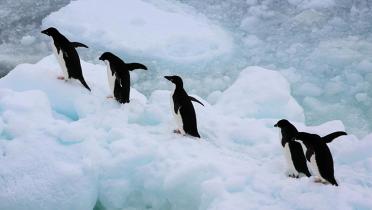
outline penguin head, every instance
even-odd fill
[[[45,30],[44,30],[40,32],[49,36],[53,36],[59,34],[59,32],[56,28],[52,27],[49,28]]]
[[[298,132],[296,136],[292,139],[299,142],[300,141],[304,143],[307,148],[312,148],[316,146],[317,145],[322,144],[326,144],[326,142],[322,141],[321,137],[319,135],[305,132]]]
[[[164,78],[165,78],[173,83],[177,86],[183,86],[183,82],[181,78],[181,77],[174,75],[172,76],[164,76]]]
[[[110,61],[113,57],[117,57],[110,52],[104,52],[99,58],[99,60],[106,61]]]
[[[292,125],[289,121],[285,119],[282,119],[278,121],[274,126],[275,127],[284,128],[288,126],[291,126]]]

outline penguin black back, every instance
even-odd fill
[[[341,136],[346,135],[347,135],[347,133],[343,131],[336,131],[338,132],[334,132],[322,137],[321,136],[322,141],[326,143],[330,143],[335,139]],[[314,153],[314,152],[312,148],[308,148],[305,155],[307,160],[310,161],[311,157]],[[310,145],[307,146],[311,147]],[[303,133],[302,135],[304,135]]]
[[[87,47],[86,45],[76,42],[71,42],[55,28],[51,27],[41,32],[53,38],[53,43],[56,49],[58,54],[62,53],[65,67],[66,67],[68,75],[68,78],[64,78],[66,79],[73,78],[78,80],[85,86],[83,87],[87,88],[90,92],[91,90],[85,81],[82,72],[81,64],[80,61],[79,56],[75,48],[78,47]]]
[[[338,186],[334,176],[334,167],[333,158],[331,153],[326,143],[319,135],[307,133],[305,132],[298,132],[296,139],[302,141],[308,149],[312,150],[314,152],[317,170],[319,171],[319,175],[324,179],[333,185]]]
[[[186,92],[183,87],[183,82],[180,76],[165,76],[165,78],[175,84],[175,88],[174,92],[172,96],[173,104],[173,109],[174,113],[178,114],[179,113],[181,115],[183,127],[184,132],[192,136],[200,138],[197,127],[197,123],[195,110],[193,106],[192,101],[195,101],[203,105],[201,102],[194,98],[189,96]]]
[[[296,173],[302,173],[309,177],[311,176],[307,166],[306,161],[305,155],[302,147],[300,143],[295,141],[294,140],[298,132],[298,131],[295,126],[291,124],[288,120],[284,119],[283,119],[276,122],[278,123],[273,126],[280,128],[282,136],[281,143],[285,150],[290,150],[284,152],[286,153],[290,152],[289,153],[291,154],[286,154],[289,163],[290,175],[295,177],[299,175],[294,174]],[[290,168],[292,163],[294,168],[297,172]],[[288,148],[285,147],[287,146]]]
[[[140,69],[147,70],[147,67],[145,65],[138,63],[126,63],[121,59],[117,56],[110,52],[106,52],[101,55],[99,59],[103,61],[107,61],[108,63],[107,64],[112,77],[114,77],[115,80],[113,85],[113,93],[116,100],[121,103],[129,103],[130,91],[130,75],[129,71],[135,70],[136,69]]]

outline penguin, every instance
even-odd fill
[[[130,76],[129,72],[136,69],[140,69],[147,70],[147,68],[145,65],[138,63],[126,63],[121,59],[115,55],[110,52],[104,52],[98,59],[105,62],[107,66],[107,73],[109,86],[114,97],[120,103],[128,103],[130,102],[129,98],[130,94]]]
[[[179,130],[175,130],[175,133],[179,133],[183,135],[187,134],[194,137],[201,138],[198,132],[197,125],[196,114],[193,106],[192,101],[194,101],[204,106],[205,105],[193,97],[189,96],[186,92],[183,87],[183,82],[181,77],[175,75],[173,76],[165,76],[166,79],[175,84],[175,88],[173,93],[171,96],[171,104],[172,112],[176,121]]]
[[[53,41],[51,45],[52,45],[53,51],[60,65],[64,75],[57,78],[66,81],[71,78],[79,80],[84,87],[90,91],[91,90],[85,81],[82,72],[79,56],[75,48],[79,47],[83,47],[88,48],[87,46],[81,43],[77,42],[71,42],[55,28],[51,27],[47,29],[40,32],[52,37]]]
[[[306,175],[308,177],[312,176],[311,175],[308,169],[303,149],[301,143],[294,141],[294,139],[297,135],[298,131],[295,126],[291,124],[288,120],[282,119],[277,122],[274,126],[281,129],[280,135],[282,147],[283,147],[286,160],[288,167],[288,177],[298,178],[302,175]]]
[[[335,139],[341,136],[346,135],[347,135],[347,133],[343,131],[337,131],[332,133],[331,133],[325,136],[321,137],[323,142],[328,143],[332,142]],[[311,148],[307,148],[306,151],[305,156],[308,162],[311,162],[311,158],[314,153],[314,152]],[[304,131],[303,133],[305,133]]]
[[[281,119],[273,126],[281,128],[281,141],[288,166],[288,171],[290,177],[298,178],[302,173],[308,177],[312,176],[307,166],[306,160],[310,162],[311,157],[314,152],[311,148],[302,147],[304,146],[299,142],[294,141],[294,139],[298,133],[298,131],[295,126],[285,119]],[[338,131],[327,135],[321,138],[323,142],[328,143],[332,142],[336,138],[343,135],[347,135],[347,133],[343,131]],[[306,152],[304,155],[304,150]]]
[[[322,139],[319,135],[302,132],[298,132],[294,139],[297,141],[302,141],[306,147],[308,151],[313,151],[313,155],[310,156],[310,160],[313,170],[319,181],[323,183],[329,183],[333,185],[338,186],[338,184],[334,176],[334,167],[333,158],[331,153],[326,143]]]

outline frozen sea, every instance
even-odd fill
[[[372,209],[372,156],[369,149],[372,145],[372,90],[372,2],[367,0],[235,0],[231,1],[203,0],[136,0],[16,1],[0,1],[0,72],[10,71],[0,82],[0,209],[50,210],[93,209],[116,210],[153,209],[161,210],[274,209]],[[340,187],[314,183],[313,178],[290,179],[285,175],[286,166],[277,130],[272,127],[278,120],[286,117],[301,130],[324,135],[337,130],[346,130],[349,134],[329,144],[335,163],[335,175]],[[84,75],[93,92],[88,92],[76,81],[65,82],[55,79],[62,73],[49,46],[50,39],[39,31],[51,26],[56,27],[72,41],[78,41],[88,45],[90,49],[77,49],[81,56]],[[175,127],[169,103],[172,86],[163,76],[175,73],[183,78],[187,92],[201,100],[206,106],[195,105],[201,139],[197,140],[171,133]],[[131,104],[120,105],[105,96],[110,94],[104,64],[97,59],[105,51],[114,52],[126,61],[143,63],[150,69],[146,72],[139,70],[131,72],[132,80]]]

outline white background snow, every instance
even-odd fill
[[[99,209],[114,210],[155,209],[159,210],[294,209],[372,209],[372,152],[372,136],[370,132],[370,80],[372,57],[369,17],[370,1],[306,0],[302,1],[294,0],[281,2],[252,0],[246,1],[162,1],[143,0],[121,1],[77,0],[44,19],[42,28],[54,25],[69,38],[89,45],[90,49],[78,49],[86,61],[82,61],[83,73],[93,92],[89,92],[76,81],[65,82],[56,79],[62,72],[52,54],[35,63],[19,65],[0,81],[0,209],[29,210],[72,210]],[[335,176],[340,185],[336,187],[314,183],[313,178],[290,179],[285,174],[286,167],[277,129],[272,127],[280,118],[287,118],[302,130],[324,135],[337,130],[346,130],[349,134],[329,144],[335,163]],[[177,74],[183,77],[186,91],[203,101],[205,107],[195,104],[201,140],[197,140],[172,133],[175,126],[170,110],[170,96],[173,86],[162,77],[168,74]],[[96,59],[101,53],[108,50],[116,53],[129,62],[141,62],[149,67],[149,71],[133,71],[132,78],[131,104],[121,105],[106,97],[109,93],[105,66]],[[51,40],[39,34],[44,46]],[[28,44],[33,37],[24,37],[23,42]],[[309,122],[315,126],[306,126]]]

